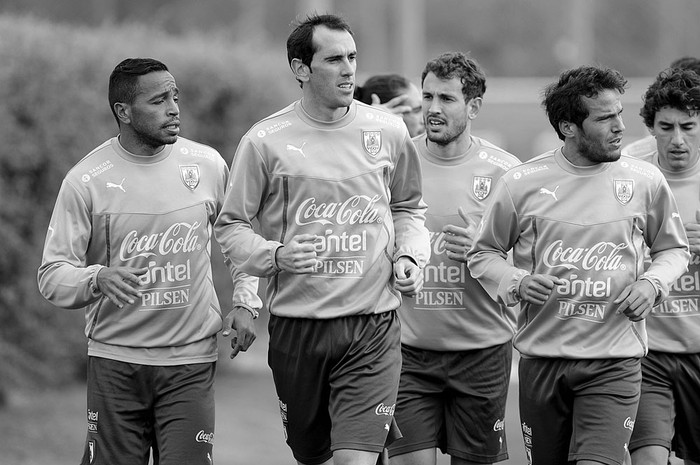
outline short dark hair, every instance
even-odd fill
[[[653,127],[656,114],[662,107],[669,107],[692,114],[700,111],[700,75],[688,69],[676,68],[670,68],[661,72],[648,88],[643,97],[643,105],[639,113],[648,129]]]
[[[116,65],[109,78],[108,98],[111,110],[119,125],[119,120],[114,108],[115,103],[119,102],[132,104],[138,93],[137,81],[140,76],[159,71],[169,71],[166,65],[159,61],[151,58],[128,58]]]
[[[288,63],[291,65],[293,59],[297,58],[301,60],[303,64],[310,66],[313,56],[316,51],[313,42],[313,37],[314,29],[318,26],[324,26],[332,30],[343,30],[353,35],[349,25],[342,17],[336,15],[328,14],[319,15],[314,13],[308,16],[296,26],[287,39],[287,51]]]
[[[455,77],[459,78],[462,84],[462,92],[466,103],[474,97],[483,97],[486,90],[486,77],[484,72],[478,63],[473,59],[461,52],[446,52],[426,64],[421,76],[421,84],[423,83],[427,74],[431,72],[435,74],[439,79],[448,80]]]
[[[404,94],[411,84],[407,78],[397,74],[382,74],[369,77],[362,86],[356,86],[354,98],[368,104],[372,104],[371,95],[376,94],[382,104],[402,94]]]
[[[627,86],[627,81],[620,72],[610,68],[591,66],[583,66],[565,71],[560,76],[558,81],[547,86],[544,90],[543,106],[550,122],[561,140],[566,140],[559,128],[559,122],[567,121],[580,127],[589,114],[588,108],[582,98],[594,98],[601,92],[605,90],[615,90],[623,94]]]

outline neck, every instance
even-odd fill
[[[426,137],[427,148],[431,153],[437,157],[445,160],[456,159],[468,152],[473,142],[469,132],[465,131],[460,137],[446,144],[441,144],[432,141]]]

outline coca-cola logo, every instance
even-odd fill
[[[494,432],[495,431],[504,431],[505,427],[505,425],[504,420],[500,419],[498,421],[497,419],[493,427]]]
[[[171,225],[165,232],[139,235],[138,231],[133,230],[128,233],[122,242],[119,253],[120,259],[125,262],[140,257],[150,257],[158,255],[164,256],[169,254],[186,253],[193,252],[202,248],[199,244],[199,236],[195,233],[202,223],[196,222],[191,224],[182,222]]]
[[[301,203],[296,211],[295,218],[297,225],[304,225],[315,224],[330,225],[381,223],[382,219],[376,205],[381,198],[379,195],[372,196],[360,195],[354,195],[342,202],[317,202],[316,198],[308,198]]]
[[[206,433],[202,430],[201,430],[196,434],[195,441],[201,443],[206,443],[213,444],[214,438],[214,433],[212,432]]]
[[[543,263],[550,268],[564,267],[568,270],[607,271],[623,270],[627,267],[622,263],[622,256],[620,252],[628,247],[628,244],[623,243],[617,244],[601,241],[590,247],[565,247],[562,240],[557,240],[548,246],[543,253]]]
[[[393,405],[385,405],[381,403],[376,407],[375,411],[375,415],[382,415],[393,416],[394,414],[395,408],[395,404]]]
[[[627,417],[624,422],[624,428],[628,429],[632,431],[634,427],[635,421],[629,417]]]

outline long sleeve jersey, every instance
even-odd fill
[[[333,318],[356,314],[368,314],[394,310],[400,305],[401,296],[393,287],[393,263],[399,256],[409,256],[422,268],[429,258],[429,239],[424,223],[425,205],[422,198],[420,161],[402,119],[386,112],[354,101],[343,118],[332,122],[323,122],[312,119],[298,101],[253,126],[240,142],[232,163],[229,189],[221,212],[215,226],[215,234],[225,253],[240,270],[255,276],[269,276],[265,302],[271,313],[279,316],[309,318]],[[314,234],[319,237],[315,245],[319,265],[313,274],[296,274],[278,270],[275,260],[276,249],[298,234]],[[257,219],[260,232],[251,225]]]
[[[470,271],[494,299],[508,305],[517,301],[515,287],[524,274],[550,274],[562,279],[543,306],[522,302],[514,344],[523,356],[583,359],[641,357],[648,351],[645,321],[631,322],[613,303],[626,286],[645,276],[660,288],[662,298],[668,295],[669,286],[686,270],[689,256],[687,238],[671,191],[661,172],[650,163],[623,156],[619,161],[586,167],[573,166],[558,148],[512,169],[499,182],[468,257]],[[644,246],[649,246],[652,262],[644,273]],[[506,251],[513,249],[513,265],[506,263]]]
[[[137,156],[126,151],[115,137],[107,141],[87,155],[70,170],[62,183],[50,222],[38,275],[39,289],[45,298],[57,306],[67,308],[85,308],[88,355],[147,365],[169,365],[215,361],[217,357],[216,333],[222,328],[222,317],[212,278],[210,250],[213,224],[223,201],[228,173],[226,163],[215,149],[181,138],[154,156]],[[142,297],[133,304],[126,304],[120,309],[99,292],[94,293],[90,284],[93,276],[102,266],[148,267],[148,272],[139,279]],[[234,272],[237,277],[234,287],[234,301],[254,308],[262,306],[257,292],[257,278]]]
[[[669,298],[654,308],[647,322],[647,327],[650,350],[674,353],[700,353],[700,256],[692,254],[687,271],[669,287]],[[698,223],[697,214],[700,209],[700,162],[682,171],[668,171],[659,166],[658,153],[654,152],[641,158],[656,165],[664,175],[678,204],[680,216],[684,223]]]
[[[470,148],[459,157],[447,160],[438,157],[429,151],[425,134],[413,139],[421,157],[424,198],[427,204],[426,225],[430,233],[432,250],[429,264],[424,268],[424,286],[416,297],[404,299],[399,312],[402,325],[402,342],[410,346],[428,350],[447,351],[462,351],[489,347],[512,340],[515,327],[515,307],[508,307],[493,300],[477,281],[471,277],[465,262],[455,261],[446,256],[444,226],[450,224],[463,227],[468,227],[458,213],[460,207],[464,209],[469,218],[478,224],[497,181],[506,171],[521,163],[516,157],[480,138],[472,136]]]

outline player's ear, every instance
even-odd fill
[[[474,97],[467,102],[468,114],[468,119],[475,119],[477,116],[482,106],[483,101],[481,97]]]
[[[310,67],[304,64],[301,60],[297,58],[293,58],[290,64],[291,69],[294,74],[297,81],[302,82],[307,82],[309,79],[309,75],[311,72]]]
[[[576,129],[576,125],[568,121],[560,121],[558,125],[559,127],[560,132],[566,137],[572,137],[574,134]]]
[[[130,124],[131,117],[130,112],[130,107],[127,103],[117,102],[114,105],[114,111],[117,117],[121,123],[126,124]]]

